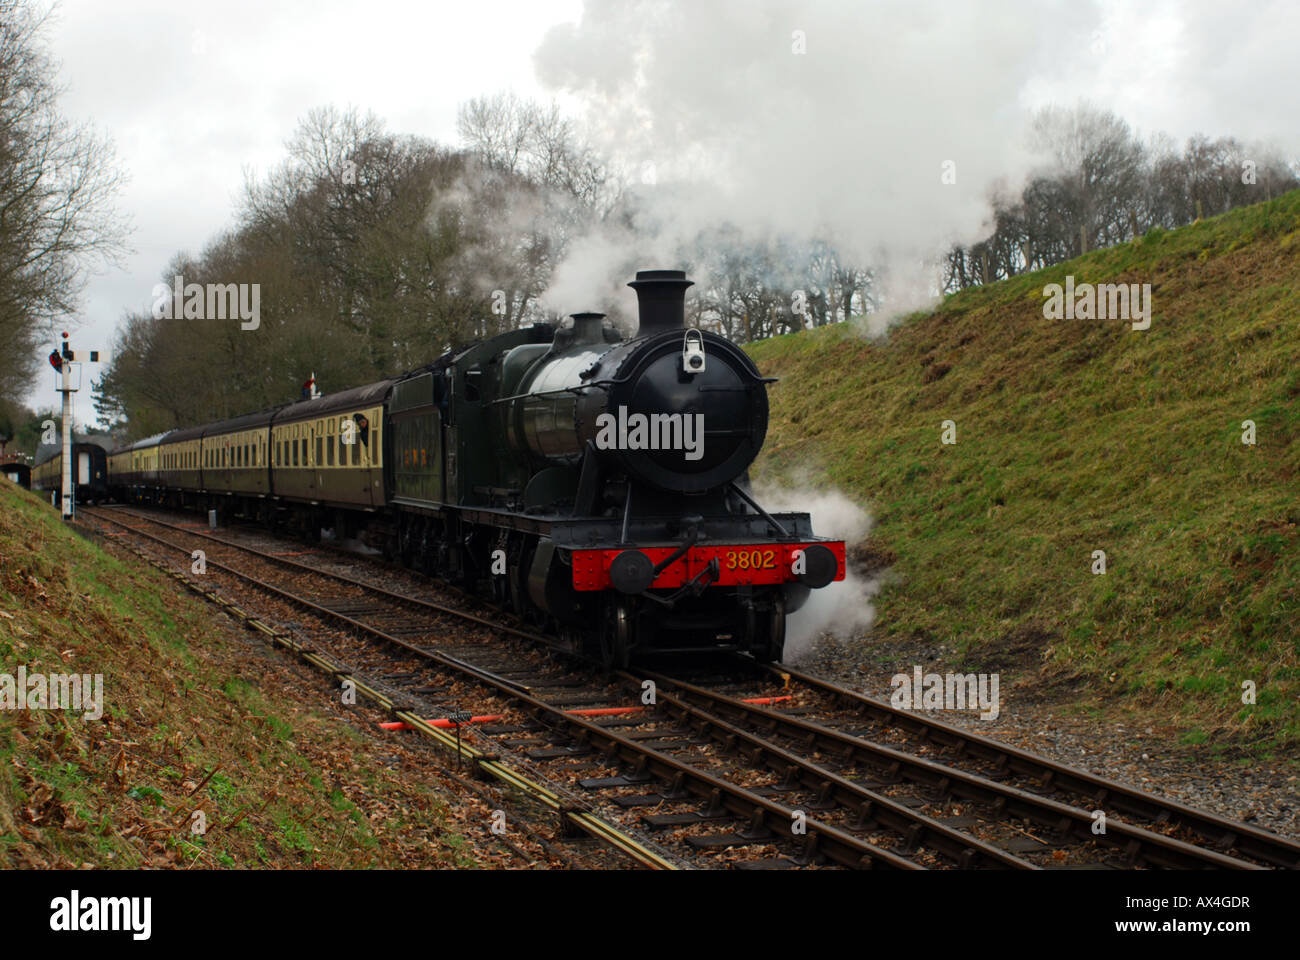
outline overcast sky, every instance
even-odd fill
[[[283,143],[309,108],[329,104],[372,110],[394,131],[454,143],[456,106],[470,97],[510,88],[527,96],[550,97],[534,71],[534,56],[552,27],[581,20],[582,0],[473,0],[467,3],[405,3],[394,0],[235,0],[205,4],[166,0],[61,0],[48,37],[62,67],[63,111],[73,120],[89,120],[115,143],[119,163],[131,177],[117,205],[134,227],[125,268],[98,275],[88,287],[75,346],[109,348],[123,311],[146,308],[165,265],[178,250],[199,252],[210,237],[230,224],[247,168],[263,172],[283,158]],[[1287,0],[1249,3],[1078,0],[1058,30],[1043,31],[1035,73],[1020,86],[1016,107],[1087,99],[1118,112],[1143,133],[1162,129],[1180,139],[1196,131],[1273,140],[1293,154],[1300,150],[1300,73],[1293,48],[1300,33],[1300,3]],[[805,3],[761,3],[782,39],[805,20]],[[57,401],[51,375],[44,374],[29,402],[44,407]],[[77,396],[77,419],[84,423],[94,419],[89,389]],[[987,0],[989,20],[1008,15],[1004,0]],[[710,0],[680,5],[684,23]],[[888,37],[863,36],[862,58]],[[944,76],[938,63],[935,83],[962,85],[962,76]],[[866,95],[895,98],[900,92],[883,87]],[[817,51],[815,33],[808,38],[810,59]],[[749,4],[728,2],[740,17]],[[950,0],[966,11],[969,0]],[[955,16],[951,29],[966,30]]]

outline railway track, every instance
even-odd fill
[[[666,850],[665,862],[760,869],[824,865],[889,869],[1107,867],[1251,869],[1300,866],[1300,844],[1157,797],[889,705],[798,671],[737,661],[704,683],[638,670],[603,676],[541,652],[546,638],[492,616],[466,613],[446,590],[402,592],[301,561],[305,551],[267,551],[131,510],[105,508],[82,513],[171,553],[190,554],[193,547],[140,527],[141,522],[206,545],[209,568],[338,630],[325,656],[334,675],[376,675],[375,690],[409,726],[430,725],[429,716],[472,703],[482,722],[458,727],[472,764],[527,768],[554,790],[562,813],[584,810],[632,845]]]

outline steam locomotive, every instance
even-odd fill
[[[765,662],[782,658],[786,616],[803,605],[811,592],[845,576],[845,544],[815,536],[807,513],[768,514],[748,491],[748,468],[762,447],[768,422],[767,382],[747,355],[723,336],[684,327],[684,297],[691,283],[680,270],[638,271],[639,329],[626,341],[596,313],[574,314],[571,327],[542,323],[469,344],[401,377],[139,441],[109,457],[110,485],[118,498],[216,510],[276,525],[295,524],[312,536],[331,526],[337,539],[357,537],[408,565],[479,591],[556,638],[557,645],[617,667],[651,653],[744,649]]]

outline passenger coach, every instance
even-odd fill
[[[94,504],[109,499],[109,471],[105,449],[97,444],[86,442],[79,442],[71,444],[73,494],[75,503]],[[62,487],[62,449],[46,448],[43,455],[39,454],[36,465],[31,471],[31,485],[34,490],[54,493],[54,503],[59,503]]]

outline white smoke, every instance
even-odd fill
[[[872,601],[880,586],[879,581],[860,577],[849,564],[845,579],[813,591],[803,607],[788,617],[784,661],[795,664],[810,651],[815,640],[826,635],[842,640],[847,640],[870,629],[874,622],[875,613]],[[755,483],[754,492],[759,502],[771,512],[806,512],[810,514],[814,532],[821,536],[843,539],[850,550],[865,539],[873,525],[867,512],[839,491],[791,488],[778,483]]]
[[[914,269],[952,244],[980,239],[990,221],[989,189],[997,178],[1015,182],[1033,167],[1020,133],[1027,87],[1066,51],[1086,52],[1101,18],[1095,4],[1046,0],[1008,0],[994,4],[956,4],[948,0],[891,0],[875,3],[726,0],[701,4],[662,0],[587,0],[580,21],[551,29],[534,57],[540,81],[583,108],[588,137],[639,182],[623,229],[605,227],[595,245],[574,244],[547,298],[572,303],[614,291],[632,262],[641,267],[679,267],[694,237],[723,223],[735,224],[749,241],[779,235],[805,240],[821,237],[864,266],[889,269],[894,278],[884,310],[894,313],[921,306],[936,293],[932,273]]]

